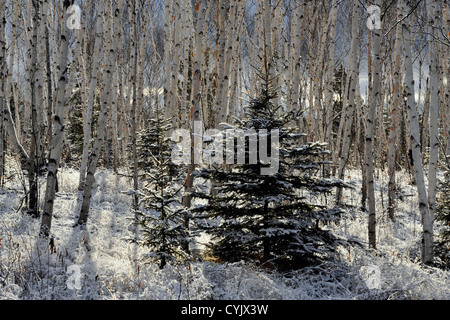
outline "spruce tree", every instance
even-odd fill
[[[152,261],[158,262],[161,269],[168,263],[177,263],[187,258],[187,253],[183,250],[183,246],[189,239],[189,234],[184,225],[184,218],[190,213],[182,206],[180,193],[183,186],[183,172],[171,161],[171,155],[173,143],[167,136],[167,132],[171,126],[169,119],[162,119],[158,110],[155,118],[150,120],[148,128],[143,130],[139,133],[138,145],[139,165],[143,173],[143,182],[144,186],[140,191],[140,207],[135,213],[135,221],[140,228],[141,237],[138,241],[140,245],[148,247],[150,251],[146,256]]]
[[[252,100],[246,109],[244,119],[238,120],[227,128],[236,131],[241,130],[248,133],[253,130],[258,134],[248,139],[245,148],[245,163],[211,169],[204,168],[197,171],[196,176],[214,180],[217,184],[217,190],[208,194],[195,192],[194,197],[208,201],[194,208],[199,228],[212,237],[211,252],[214,256],[222,260],[231,262],[254,259],[283,270],[314,264],[330,257],[340,240],[322,226],[339,219],[341,210],[337,208],[328,208],[318,203],[324,195],[331,192],[334,187],[344,184],[339,181],[321,178],[316,175],[324,162],[319,160],[330,153],[324,149],[325,145],[317,142],[299,145],[299,134],[288,124],[299,116],[298,111],[284,112],[281,107],[273,104],[276,93],[272,86],[272,82],[266,74],[261,76],[263,87],[260,95]],[[267,163],[260,155],[261,140],[265,131],[269,135],[266,148],[272,156],[278,151],[279,155],[278,170],[269,174],[262,174],[263,170],[275,163]],[[278,147],[271,142],[272,129],[278,131]],[[237,141],[228,141],[228,145],[237,146]],[[257,151],[249,146],[256,141]],[[257,162],[251,161],[257,155]],[[239,154],[236,146],[233,151]]]
[[[439,259],[442,266],[449,269],[450,263],[450,164],[449,164],[446,172],[442,181],[441,180],[439,186],[441,194],[436,213],[436,219],[442,223],[442,227],[436,247],[436,255]]]

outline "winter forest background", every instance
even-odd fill
[[[308,0],[95,0],[0,0],[0,298],[9,299],[449,299],[450,219],[450,3],[446,0]],[[224,134],[229,131],[250,133],[239,146],[239,137]],[[226,146],[242,154],[237,156],[219,152]],[[265,168],[276,165],[276,173],[262,174]],[[172,161],[181,154],[191,160],[184,162]],[[202,150],[201,161],[194,162],[196,151]]]

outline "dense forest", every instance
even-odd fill
[[[450,9],[449,0],[197,0],[0,0],[0,299],[226,299],[230,298],[291,299],[351,298],[362,299],[449,299],[450,229]],[[366,273],[368,267],[380,272],[376,279]]]

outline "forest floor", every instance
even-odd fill
[[[412,299],[421,300],[450,298],[450,272],[437,268],[420,265],[421,226],[415,186],[410,185],[411,177],[408,173],[399,173],[400,190],[395,222],[387,218],[387,174],[382,171],[378,172],[376,182],[377,212],[377,251],[367,250],[367,228],[368,214],[360,209],[361,191],[361,174],[358,170],[349,171],[346,181],[354,184],[357,188],[345,190],[344,198],[349,208],[338,224],[328,225],[337,236],[350,241],[353,245],[347,248],[338,248],[338,256],[336,261],[292,272],[288,275],[259,267],[251,263],[221,263],[210,260],[195,261],[183,266],[168,266],[162,271],[155,264],[147,264],[143,258],[146,251],[127,240],[133,238],[131,196],[127,194],[133,184],[125,175],[116,175],[112,171],[99,169],[96,175],[96,186],[92,198],[89,220],[86,228],[74,227],[79,211],[81,193],[77,190],[79,172],[72,168],[63,168],[59,174],[59,189],[55,203],[51,245],[37,238],[40,222],[22,211],[24,199],[23,186],[24,176],[20,173],[11,173],[0,193],[0,299],[77,299],[81,300],[148,299],[154,300],[201,299],[317,300],[321,299],[346,300]],[[43,197],[45,181],[42,177],[40,189]],[[439,231],[439,225],[435,225],[435,232]],[[329,196],[328,202],[332,203],[333,197]],[[200,238],[199,243],[207,240]]]

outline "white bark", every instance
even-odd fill
[[[181,35],[182,9],[182,5],[181,0],[175,0],[173,10],[175,23],[174,24],[174,36],[173,51],[171,57],[171,66],[172,70],[171,81],[171,87],[169,97],[168,106],[169,104],[170,113],[174,118],[173,124],[177,126],[179,122],[179,107],[178,85],[179,75],[181,56]]]
[[[195,160],[193,156],[195,148],[197,148],[202,142],[201,137],[194,137],[194,123],[201,121],[201,103],[202,99],[201,88],[201,82],[203,71],[202,72],[203,52],[202,47],[204,34],[204,30],[203,26],[206,20],[204,14],[207,4],[207,0],[200,0],[199,11],[197,15],[197,21],[195,42],[196,46],[195,51],[195,69],[193,77],[192,95],[194,100],[193,99],[189,117],[190,125],[190,131],[192,144],[191,151],[191,162],[188,166],[188,170],[185,185],[185,194],[183,198],[183,203],[186,207],[190,207],[191,201],[191,196],[190,194],[193,190],[193,172],[195,169]]]
[[[391,105],[391,112],[389,136],[388,151],[388,156],[387,160],[388,164],[389,182],[388,189],[388,200],[389,202],[388,207],[389,217],[394,220],[396,204],[395,202],[396,182],[396,161],[397,141],[399,121],[399,112],[402,103],[401,68],[401,33],[402,31],[401,24],[398,24],[396,28],[396,32],[394,48],[394,64],[392,69],[393,75],[392,74],[393,97]],[[403,18],[403,12],[398,4],[396,17],[399,20]]]
[[[372,92],[370,98],[370,102],[366,125],[365,144],[365,166],[368,201],[369,220],[368,229],[369,247],[376,249],[376,212],[375,203],[374,180],[374,166],[373,151],[374,129],[376,109],[379,102],[381,74],[381,29],[373,29],[374,39],[374,45],[373,50],[374,54],[373,67],[373,83]],[[379,0],[378,4],[382,9],[383,5],[383,0]]]
[[[405,89],[407,97],[407,107],[410,123],[412,156],[413,160],[413,168],[418,192],[419,202],[419,209],[421,214],[423,230],[422,241],[422,263],[433,263],[433,225],[429,210],[427,192],[425,185],[424,174],[422,163],[421,147],[420,142],[420,133],[416,102],[414,92],[415,92],[412,62],[411,41],[411,35],[409,23],[409,19],[405,19],[402,23],[404,51],[405,75]],[[408,15],[411,9],[409,1],[405,0],[399,0],[402,2],[404,15]]]
[[[92,124],[93,109],[95,98],[95,90],[97,87],[97,79],[100,62],[101,54],[102,33],[104,14],[104,6],[102,0],[99,2],[95,33],[94,48],[91,79],[90,80],[87,104],[85,108],[85,113],[83,127],[83,148],[80,169],[79,185],[78,187],[79,191],[84,189],[89,152],[90,138],[91,140]]]
[[[300,89],[301,75],[300,71],[301,67],[301,55],[300,51],[301,45],[301,31],[300,27],[303,17],[303,6],[298,5],[295,11],[294,16],[294,21],[291,30],[293,32],[293,36],[291,37],[290,68],[291,72],[290,76],[291,80],[291,85],[289,93],[289,109],[295,112],[299,111],[300,106],[299,102],[300,96]],[[295,123],[298,129],[298,132],[302,130],[300,117]]]
[[[5,1],[1,1],[0,4],[0,79],[2,79],[0,86],[0,111],[2,114],[6,103],[5,90],[5,80],[7,73],[6,53],[7,53],[6,45],[7,46],[5,34],[6,30],[6,16],[5,18],[6,5]],[[3,115],[0,118],[0,186],[3,187],[3,178],[5,171],[4,162],[4,132]]]
[[[334,77],[334,68],[335,40],[337,16],[338,1],[334,0],[331,8],[330,17],[331,21],[330,25],[329,38],[329,49],[327,62],[326,66],[327,68],[326,73],[325,98],[325,108],[328,108],[326,119],[325,141],[327,142],[330,149],[333,145],[332,141],[333,115],[333,99],[334,91],[333,87]]]
[[[81,210],[80,215],[78,220],[78,224],[86,224],[88,217],[93,185],[95,180],[95,173],[103,144],[104,144],[107,115],[110,109],[108,104],[112,86],[112,78],[114,71],[116,61],[117,53],[120,47],[121,33],[121,13],[122,15],[124,5],[123,0],[119,0],[119,1],[114,11],[113,24],[113,31],[110,26],[105,34],[108,44],[107,64],[102,78],[104,86],[101,96],[101,108],[98,121],[98,127],[97,132],[89,161],[85,186],[84,190]]]
[[[18,29],[19,18],[19,14],[20,6],[16,3],[14,6],[14,17],[12,23],[12,28],[11,32],[12,36],[10,43],[9,62],[6,85],[5,88],[5,97],[7,101],[11,101],[12,96],[15,106],[19,105],[18,104],[18,95],[14,85],[13,77],[13,73],[14,61],[16,49],[16,40],[18,39],[18,35],[19,27]],[[20,121],[18,108],[16,106],[15,111],[15,130],[20,133]]]
[[[435,1],[427,1],[427,6],[429,9],[429,27],[432,37],[429,42],[430,64],[429,70],[430,80],[430,116],[429,120],[430,152],[429,161],[428,184],[428,195],[429,213],[431,220],[434,220],[434,214],[436,207],[437,170],[439,149],[439,97],[439,76],[437,46],[436,38],[438,38],[437,24],[440,13],[437,8],[437,5]]]
[[[56,189],[57,174],[60,160],[63,141],[64,129],[65,99],[66,87],[68,75],[67,71],[69,39],[69,30],[66,22],[70,15],[67,11],[70,2],[65,2],[63,23],[60,41],[60,54],[58,66],[59,74],[58,86],[56,95],[55,116],[54,114],[53,133],[50,149],[50,154],[48,162],[48,167],[47,182],[45,194],[44,209],[40,230],[41,234],[48,237],[50,233]]]
[[[219,0],[219,9],[217,28],[218,35],[217,52],[216,66],[217,70],[217,85],[216,102],[215,123],[215,127],[218,128],[220,123],[225,123],[227,114],[228,84],[228,76],[226,73],[226,53],[227,31],[228,16],[227,12],[226,3],[227,1],[223,0]]]
[[[444,105],[442,106],[445,120],[444,127],[444,136],[446,140],[445,145],[445,155],[450,162],[450,97],[450,46],[443,46],[446,48],[442,48],[442,58],[444,67],[443,70],[443,75],[447,80],[447,84],[445,89],[442,89],[442,93],[444,97]],[[444,34],[450,35],[450,5],[448,1],[442,3],[443,19],[443,24]]]
[[[357,56],[359,44],[358,41],[358,25],[359,7],[360,5],[358,0],[353,0],[352,21],[352,38],[350,57],[350,71],[349,69],[350,88],[348,102],[345,115],[345,124],[343,130],[343,139],[338,170],[338,178],[344,180],[345,168],[348,160],[351,141],[351,134],[353,123],[355,104],[356,99],[355,98],[357,75]],[[338,204],[341,202],[342,188],[337,189],[336,201]]]

